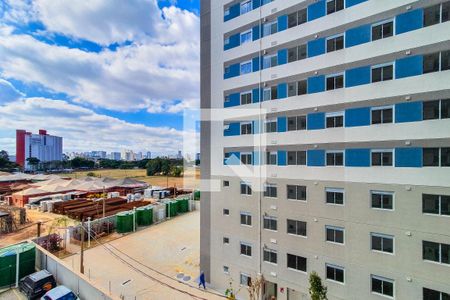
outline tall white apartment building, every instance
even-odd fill
[[[245,286],[264,277],[263,299],[308,299],[309,273],[316,271],[328,287],[328,299],[413,299],[436,300],[450,299],[450,1],[436,0],[213,0],[201,0],[201,104],[203,109],[201,135],[202,174],[201,233],[201,268],[212,287],[222,291],[232,285],[239,299],[248,299]]]

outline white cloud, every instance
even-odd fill
[[[15,100],[25,96],[24,94],[19,91],[9,82],[0,78],[0,104]]]
[[[76,3],[66,0],[35,0],[32,10],[33,17],[43,22],[48,31],[40,34],[50,35],[54,32],[75,38],[81,38],[104,44],[133,40],[132,44],[119,47],[116,51],[104,50],[99,53],[90,52],[47,44],[25,34],[13,34],[8,26],[0,26],[0,67],[2,78],[13,78],[26,82],[37,82],[51,90],[68,94],[77,102],[114,110],[129,111],[140,109],[146,109],[151,112],[180,112],[183,108],[199,106],[199,19],[195,14],[172,6],[160,11],[155,0],[114,1],[110,0],[81,1]],[[9,15],[21,15],[18,11]]]
[[[167,127],[150,127],[140,124],[133,124],[111,117],[98,114],[89,109],[77,106],[61,100],[52,100],[44,98],[28,98],[14,101],[0,106],[0,129],[1,141],[12,141],[15,133],[15,129],[36,130],[43,127],[51,134],[62,136],[64,140],[64,151],[88,151],[96,149],[108,151],[117,151],[121,149],[132,149],[136,151],[173,152],[183,148],[183,135],[190,140],[195,138],[195,132],[180,131]],[[10,142],[3,144],[10,153],[15,153],[14,144]],[[196,149],[185,149],[194,153]]]

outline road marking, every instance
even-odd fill
[[[131,279],[127,280],[122,283],[122,287],[123,286],[127,284],[132,281],[131,280]]]

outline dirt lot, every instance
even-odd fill
[[[89,171],[84,171],[65,174],[60,175],[73,178],[85,177],[87,173],[92,172],[101,177],[105,177],[120,178],[128,177],[147,182],[152,185],[165,187],[168,183],[169,186],[185,187],[186,188],[194,189],[199,187],[200,173],[199,168],[190,168],[185,170],[184,177],[177,178],[173,177],[157,176],[146,176],[146,170],[142,169],[123,170],[117,169],[109,169]]]

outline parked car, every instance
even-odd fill
[[[25,294],[29,300],[39,299],[39,298],[52,289],[57,285],[55,280],[52,274],[46,270],[42,270],[35,273],[26,276],[20,280],[19,284],[19,288],[21,292]]]
[[[62,285],[60,285],[47,292],[41,299],[42,300],[79,300],[81,299],[74,294],[70,289]]]

